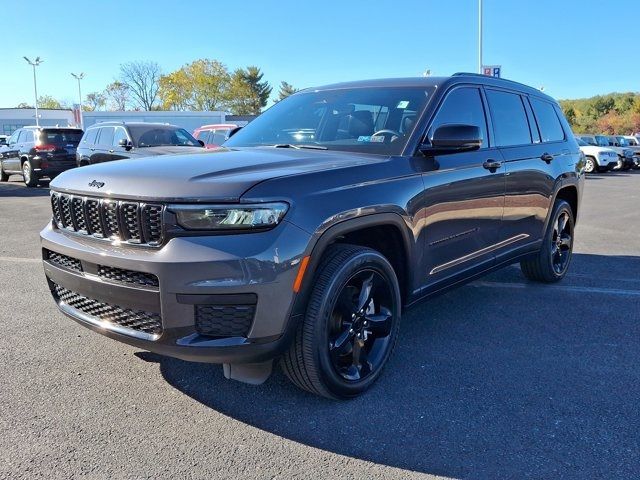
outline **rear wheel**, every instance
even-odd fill
[[[22,170],[24,182],[27,187],[33,187],[37,186],[38,182],[38,178],[33,171],[33,169],[29,160],[25,160],[22,166]]]
[[[543,240],[543,244],[536,256],[522,261],[521,270],[528,279],[541,282],[550,283],[559,281],[565,276],[571,260],[572,254],[574,230],[574,222],[573,213],[568,203],[563,200],[558,200],[555,205],[550,222]]]
[[[283,357],[281,363],[284,371],[291,381],[300,388],[319,395],[335,399],[342,399],[354,397],[362,393],[376,381],[393,350],[398,335],[401,303],[398,283],[394,270],[385,257],[375,250],[351,245],[336,245],[330,247],[320,266],[309,301],[305,317],[298,327],[293,344]]]

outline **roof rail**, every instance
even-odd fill
[[[452,77],[466,76],[477,77],[487,78],[499,80],[504,82],[508,82],[523,87],[525,87],[538,92],[544,94],[544,93],[535,88],[517,81],[512,80],[500,77],[495,77],[478,73],[464,72],[457,72],[452,75]]]

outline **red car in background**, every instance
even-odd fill
[[[193,135],[197,140],[203,141],[206,148],[211,149],[220,147],[229,137],[229,132],[239,126],[235,124],[213,124],[211,125],[205,125],[194,130]]]

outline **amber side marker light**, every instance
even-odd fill
[[[301,261],[298,272],[293,285],[293,292],[298,293],[301,287],[305,272],[309,262],[311,256],[304,256]]]

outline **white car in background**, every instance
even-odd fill
[[[587,173],[602,172],[611,170],[618,165],[618,154],[613,149],[590,144],[579,137],[576,137],[580,149],[586,157],[585,172]]]
[[[640,169],[640,135],[632,136],[634,135],[626,135],[622,137],[628,142],[628,146],[633,152],[634,168]]]

